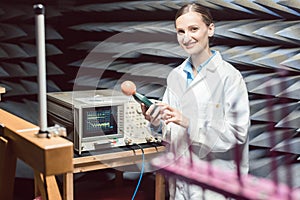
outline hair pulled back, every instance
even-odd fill
[[[178,10],[175,16],[175,20],[182,15],[183,15],[189,12],[196,12],[201,14],[202,16],[203,21],[208,27],[212,22],[213,24],[213,19],[211,14],[209,10],[201,5],[197,3],[191,3],[183,6]],[[176,24],[175,22],[175,26],[176,28]]]

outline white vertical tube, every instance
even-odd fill
[[[41,4],[37,4],[33,6],[35,14],[36,32],[36,37],[37,55],[38,77],[38,83],[39,89],[38,93],[39,109],[39,121],[40,133],[46,133],[47,131],[47,112],[46,91],[46,86],[47,88],[46,79],[46,65],[45,44],[45,34],[44,15],[44,11],[45,13],[44,6]]]

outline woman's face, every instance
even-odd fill
[[[177,39],[180,45],[188,54],[193,55],[199,55],[203,54],[205,50],[209,51],[209,37],[213,36],[214,32],[214,25],[213,23],[208,26],[203,22],[201,14],[196,12],[189,12],[185,14],[184,14],[177,18],[175,22],[176,26],[177,35]]]

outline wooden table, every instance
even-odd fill
[[[137,146],[133,145],[128,147],[119,148],[115,148],[116,150],[111,149],[110,151],[92,155],[77,157],[73,159],[74,169],[72,173],[66,173],[64,180],[65,196],[67,200],[73,200],[73,173],[88,172],[87,171],[106,169],[109,168],[114,168],[132,165],[137,164],[142,162],[142,150]],[[154,144],[139,145],[143,148],[145,158],[145,162],[149,161],[153,158],[164,152],[165,152],[165,147],[154,143]],[[160,174],[156,172],[155,189],[155,200],[165,200],[165,186],[164,177]]]
[[[73,150],[73,143],[61,137],[44,138],[40,138],[35,135],[39,132],[39,127],[5,111],[0,108],[0,184],[0,199],[13,200],[13,192],[17,158],[22,160],[34,169],[35,188],[35,196],[41,196],[43,200],[73,200],[74,196],[73,189],[73,174],[77,173],[136,164],[142,162],[142,151],[139,149],[129,149],[119,152],[108,152],[103,154],[85,156],[74,158]],[[155,200],[165,200],[164,181],[163,175],[156,173],[156,189]],[[148,160],[156,156],[166,149],[162,146],[144,148],[145,158]],[[55,178],[56,175],[63,175],[63,195],[61,195]]]

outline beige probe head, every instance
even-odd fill
[[[131,81],[124,81],[121,85],[121,89],[124,94],[130,96],[132,95],[137,102],[143,104],[148,108],[153,104],[148,98],[136,92],[136,85]]]
[[[136,85],[131,81],[127,81],[129,80],[125,81],[121,84],[121,89],[124,94],[128,96],[133,95],[136,93]]]

